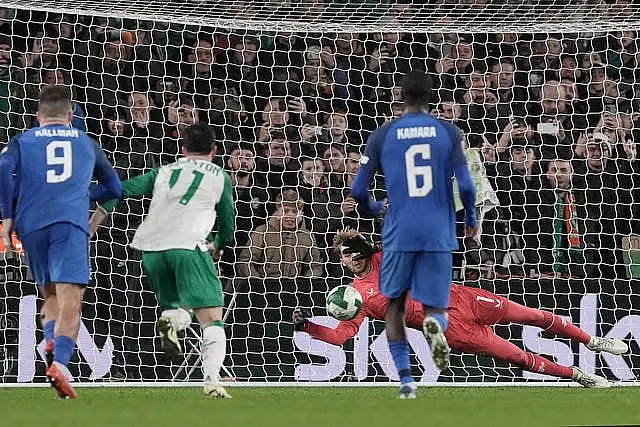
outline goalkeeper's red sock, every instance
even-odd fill
[[[588,344],[591,338],[589,334],[579,328],[566,319],[547,311],[531,308],[509,301],[503,320],[503,322],[512,322],[527,325],[536,326],[560,337],[573,339],[584,344]]]
[[[525,352],[525,366],[519,366],[523,369],[533,372],[549,375],[562,378],[572,379],[573,375],[573,371],[571,367],[562,366],[544,357],[533,353]]]
[[[572,368],[559,365],[554,362],[539,355],[525,351],[512,343],[496,335],[494,335],[490,343],[481,349],[483,353],[487,353],[493,357],[510,363],[528,371],[546,374],[562,378],[572,378],[573,372]]]

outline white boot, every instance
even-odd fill
[[[590,341],[586,346],[589,350],[597,352],[605,352],[610,353],[615,355],[619,355],[627,353],[629,349],[628,345],[620,339],[612,338],[608,338],[592,337]]]
[[[583,386],[587,388],[611,388],[611,383],[607,379],[597,375],[588,373],[580,368],[576,367],[572,367],[573,373],[572,379]]]

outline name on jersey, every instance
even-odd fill
[[[419,138],[431,138],[436,137],[436,128],[433,126],[425,126],[421,127],[414,127],[398,128],[396,138],[399,140]]]
[[[77,129],[69,128],[62,128],[54,129],[46,128],[42,128],[35,131],[35,137],[58,137],[77,138],[79,135]]]

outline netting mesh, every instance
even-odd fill
[[[13,1],[0,8],[0,144],[35,124],[36,99],[42,84],[69,84],[74,94],[74,126],[94,135],[123,180],[178,159],[181,133],[187,125],[204,121],[215,128],[220,139],[216,161],[231,173],[237,214],[235,242],[219,262],[228,308],[225,320],[229,342],[225,375],[240,380],[333,380],[386,381],[395,374],[378,321],[367,322],[343,349],[320,343],[294,331],[290,321],[294,307],[309,307],[322,323],[334,325],[323,310],[326,290],[354,279],[330,248],[335,232],[349,225],[372,237],[379,236],[381,221],[360,216],[349,191],[367,137],[375,128],[403,112],[399,79],[412,68],[429,71],[436,82],[432,113],[459,126],[466,136],[467,156],[478,187],[483,233],[479,244],[460,238],[461,250],[455,255],[455,279],[503,294],[518,302],[569,316],[590,333],[628,338],[637,329],[639,228],[636,141],[640,108],[638,94],[639,21],[632,2],[470,2],[458,3],[306,2]],[[187,357],[173,365],[157,349],[154,326],[159,310],[141,267],[140,254],[127,246],[146,211],[149,200],[129,200],[119,206],[92,246],[93,274],[84,309],[81,337],[70,371],[80,379],[199,380],[196,325],[184,335]],[[42,336],[36,315],[40,302],[23,256],[5,252],[0,291],[0,346],[3,382],[43,381]],[[565,341],[550,341],[536,329],[512,325],[497,328],[499,334],[526,348],[616,379],[633,379],[640,363],[635,357],[596,359],[592,352]],[[458,355],[439,381],[518,381],[537,377],[480,356]],[[437,378],[420,333],[412,335],[414,373],[429,381]],[[285,188],[293,201],[284,209],[275,202]],[[382,177],[373,190],[378,199],[385,197]]]

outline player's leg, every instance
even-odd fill
[[[516,346],[510,342],[490,332],[492,336],[490,340],[480,341],[485,344],[480,347],[477,352],[487,354],[494,358],[506,361],[525,370],[532,372],[540,373],[566,379],[571,379],[586,387],[595,388],[606,388],[610,386],[609,382],[605,378],[595,375],[587,373],[578,368],[562,366],[540,355],[525,351]]]
[[[438,369],[443,370],[447,368],[449,364],[450,349],[444,334],[448,327],[448,317],[447,312],[449,301],[452,276],[452,254],[447,252],[423,252],[418,255],[414,269],[411,289],[412,297],[423,304],[424,310],[423,332],[431,348],[433,361]]]
[[[520,323],[526,325],[536,326],[560,337],[573,339],[583,344],[592,351],[602,351],[618,355],[628,352],[628,345],[621,340],[613,338],[607,338],[593,337],[583,330],[576,326],[566,319],[550,312],[524,306],[509,300],[505,300],[504,317],[501,321],[506,322]]]
[[[226,336],[222,319],[222,308],[224,303],[222,285],[216,273],[216,268],[208,251],[194,250],[175,250],[167,251],[167,257],[171,257],[175,273],[177,289],[182,307],[193,309],[202,331],[201,351],[202,355],[202,365],[205,381],[204,393],[209,397],[222,398],[227,398],[231,397],[220,384],[220,373],[226,354]]]
[[[52,283],[55,283],[55,289],[58,305],[58,314],[56,320],[54,332],[55,337],[54,346],[54,362],[47,371],[47,375],[52,385],[57,391],[60,397],[67,398],[75,398],[76,394],[66,378],[66,368],[73,354],[80,326],[83,296],[89,281],[89,261],[88,236],[81,228],[65,223],[60,223],[49,226],[49,269]]]
[[[410,347],[406,337],[405,322],[405,299],[411,283],[415,253],[384,251],[381,269],[380,284],[381,293],[388,298],[387,310],[385,318],[386,324],[386,332],[389,348],[401,381],[400,398],[416,398],[417,387],[411,374],[409,354]]]
[[[54,356],[54,334],[56,319],[58,315],[58,304],[55,285],[51,284],[39,287],[43,296],[43,303],[40,314],[41,316],[41,323],[45,340],[45,361],[47,368],[52,364]]]
[[[45,351],[45,361],[48,368],[53,361],[54,341],[54,334],[55,324],[58,313],[58,304],[54,285],[50,283],[50,278],[48,264],[48,229],[44,229],[22,236],[22,241],[31,270],[35,279],[39,286],[44,301],[41,310],[41,323],[46,342]]]
[[[172,361],[176,361],[182,354],[182,348],[177,334],[181,325],[177,316],[172,316],[173,311],[179,307],[179,297],[177,292],[175,274],[170,265],[170,261],[166,257],[166,251],[148,251],[142,253],[142,265],[145,273],[158,301],[158,305],[164,309],[157,322],[156,326],[160,340],[160,348],[167,356]],[[169,315],[165,315],[168,311]]]

